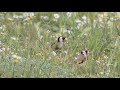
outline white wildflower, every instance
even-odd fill
[[[13,58],[19,60],[23,59],[19,56],[14,54],[15,55],[12,55]]]
[[[55,57],[57,55],[56,52],[53,51],[52,53]]]
[[[67,52],[69,51],[64,51],[65,54],[69,53]]]
[[[16,37],[11,37],[12,40],[17,40]]]
[[[51,57],[49,57],[48,60],[51,60]]]
[[[71,32],[70,30],[67,31],[69,35]]]
[[[63,28],[61,28],[61,32],[65,33],[66,31],[67,33],[67,29]]]
[[[55,39],[57,40],[59,36],[62,36],[61,33],[59,33],[54,36],[53,37],[53,38],[57,38]]]
[[[5,48],[4,47],[0,49],[4,50],[2,51],[5,51]]]
[[[47,44],[50,44],[48,41]]]
[[[72,31],[65,28],[61,28],[60,30],[61,32],[70,34],[71,32]]]
[[[106,75],[108,76],[109,74],[107,71]]]
[[[8,46],[7,50],[9,51],[10,49]]]
[[[1,27],[0,25],[0,29],[3,29],[2,25]]]
[[[48,20],[50,18],[48,16],[44,16],[43,18],[44,20]]]
[[[34,16],[34,13],[32,12],[28,14],[31,16]]]
[[[74,21],[77,23],[81,23],[83,21],[79,20]]]
[[[104,17],[107,17],[108,15],[107,11],[106,13],[105,11],[103,14]]]
[[[68,72],[63,72],[66,74]]]
[[[13,19],[12,18],[8,18],[8,20],[13,21]]]
[[[23,16],[21,15],[19,16],[17,17],[19,18],[23,18]]]
[[[89,34],[85,33],[83,35],[87,36]]]
[[[14,58],[18,57],[14,54],[14,55],[11,56]]]
[[[0,52],[3,52],[2,48],[1,50],[0,48]]]
[[[73,12],[68,12],[65,14],[69,17],[71,17],[72,13]]]
[[[110,21],[113,21],[115,19],[112,17],[111,16]]]
[[[27,12],[23,13],[23,17],[25,18],[29,16],[29,13],[25,13]]]
[[[50,38],[54,38],[56,36],[51,35]]]
[[[43,19],[43,16],[40,16],[41,19]]]
[[[105,54],[104,59],[108,59],[108,58]]]
[[[79,29],[82,25],[80,22],[77,26],[77,29]]]
[[[81,18],[86,21],[88,19],[86,18],[88,17],[84,16]]]
[[[0,46],[2,44],[1,40],[0,42]]]
[[[100,63],[100,61],[98,60],[96,60],[96,63]]]
[[[26,13],[23,13],[23,16],[24,20],[22,21],[31,21],[33,18],[34,16],[35,18],[34,13],[30,12]]]
[[[0,48],[0,52],[6,51],[5,50],[4,46],[3,48]]]
[[[79,55],[81,53],[77,52],[76,54]]]
[[[107,22],[108,26],[111,26],[112,22],[110,20]]]
[[[29,19],[31,18],[27,17],[22,21],[26,21],[31,20]]]
[[[0,51],[1,52],[2,52],[1,48]]]
[[[12,57],[14,53],[15,52],[11,52]]]
[[[40,41],[42,40],[43,36],[41,36],[39,37]]]
[[[21,60],[21,57],[19,56],[16,57],[18,58],[16,59]]]
[[[99,18],[103,18],[105,16],[103,14],[99,14],[97,15]]]
[[[54,16],[56,19],[60,18],[60,15],[58,14],[54,14]]]
[[[14,13],[13,18],[18,19],[19,18],[17,14],[16,16]]]
[[[47,33],[50,33],[50,30],[47,30]]]
[[[117,17],[120,17],[120,12],[117,12],[116,16],[117,14]]]
[[[99,73],[103,75],[104,73],[105,72],[101,72]]]

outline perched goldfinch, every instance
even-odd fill
[[[62,48],[64,44],[65,38],[66,37],[61,36],[59,37],[58,37],[57,41],[51,45],[51,48],[54,50],[58,50]]]
[[[88,51],[86,50],[82,50],[84,51],[81,51],[80,55],[79,55],[76,57],[75,58],[73,61],[74,63],[79,64],[80,64],[86,61],[88,56]]]

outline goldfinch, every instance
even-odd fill
[[[84,50],[82,51],[81,52],[77,57],[74,57],[76,58],[72,61],[77,64],[81,64],[85,62],[87,59],[88,55],[88,51],[86,50]]]
[[[64,44],[65,38],[66,37],[61,36],[59,37],[58,37],[57,41],[52,44],[51,47],[53,50],[58,50],[62,48]]]

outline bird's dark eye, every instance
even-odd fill
[[[81,54],[83,54],[83,51],[81,51]]]
[[[85,50],[86,54],[88,53],[87,49],[86,52]]]
[[[66,37],[63,37],[63,41],[65,38]]]

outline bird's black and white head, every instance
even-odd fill
[[[82,52],[81,50],[81,54],[85,56],[86,57],[87,57],[89,52],[87,50],[83,50]]]
[[[65,41],[65,37],[61,36],[59,37],[58,38],[58,42],[64,42]]]
[[[60,36],[56,39],[58,40],[52,44],[51,47],[52,48],[56,50],[58,50],[62,48],[64,44],[65,38],[66,37]]]

